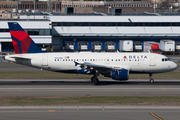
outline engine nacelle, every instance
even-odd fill
[[[111,74],[112,79],[117,80],[128,80],[129,78],[129,70],[123,69],[113,69],[110,74]]]

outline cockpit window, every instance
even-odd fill
[[[168,58],[162,58],[162,62],[166,61],[170,61],[170,59]]]
[[[165,58],[165,61],[170,61],[170,59],[169,58]]]

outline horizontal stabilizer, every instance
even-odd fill
[[[9,58],[21,59],[27,60],[31,60],[31,58],[21,57],[13,56],[15,57],[11,57]]]

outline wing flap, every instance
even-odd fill
[[[103,68],[108,69],[112,69],[112,67],[110,66],[102,65],[94,64],[86,62],[83,64],[86,66],[97,68]]]
[[[84,68],[93,70],[106,69],[128,69],[129,70],[130,69],[129,66],[119,66],[115,65],[117,66],[113,65],[109,65],[99,64],[87,63],[89,62],[79,63],[75,62],[76,67],[78,65],[80,65],[81,68]]]

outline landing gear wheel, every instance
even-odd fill
[[[154,83],[154,79],[150,79],[150,83]]]
[[[92,80],[94,84],[94,85],[98,85],[99,83],[99,82],[98,78],[93,78]]]
[[[149,73],[150,80],[149,81],[150,83],[154,83],[154,80],[152,76],[152,73]]]
[[[96,77],[92,77],[91,80],[92,83],[94,81],[92,80]]]

